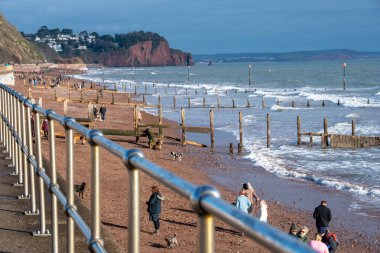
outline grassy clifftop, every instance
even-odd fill
[[[6,21],[2,14],[0,12],[0,62],[30,63],[35,62],[39,62],[43,60],[43,56],[36,50],[35,46],[32,45],[25,39],[23,37],[17,29]]]

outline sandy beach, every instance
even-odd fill
[[[141,172],[141,198],[140,202],[141,218],[141,252],[197,252],[197,217],[187,201]],[[126,137],[110,136],[109,138],[128,148],[140,148],[147,158],[159,165],[195,184],[215,184],[221,192],[224,199],[229,202],[234,202],[240,185],[232,186],[228,184],[228,178],[220,178],[218,171],[224,171],[234,177],[244,168],[236,168],[238,157],[230,157],[223,148],[212,149],[189,146],[182,146],[178,141],[165,139],[163,149],[159,151],[149,149],[146,138],[141,138],[140,144],[135,144],[134,137]],[[128,180],[127,171],[122,162],[105,151],[101,149],[101,219],[104,226],[123,250],[127,251],[128,213]],[[258,176],[251,180],[259,195],[268,202],[269,223],[287,233],[292,222],[309,228],[309,239],[313,238],[316,231],[315,222],[312,217],[312,210],[319,204],[314,197],[306,197],[300,199],[311,211],[300,210],[289,204],[290,200],[286,195],[290,194],[294,196],[295,192],[302,194],[302,187],[297,188],[297,184],[269,176],[259,169],[252,168]],[[347,227],[343,221],[346,217],[334,217],[332,223],[340,243],[338,252],[378,252],[379,246],[379,233],[371,238],[364,234],[353,231]],[[217,220],[216,225],[216,252],[268,252],[250,239],[241,236],[238,231]],[[105,122],[96,121],[94,128],[103,129],[118,129],[133,130],[132,108],[120,105],[106,105],[107,113]],[[149,199],[150,189],[152,185],[157,185],[165,199],[161,216],[161,234],[152,236],[153,224],[148,219],[145,202]],[[74,175],[76,183],[86,182],[90,189],[90,150],[89,145],[76,144],[74,148],[75,152],[74,158],[75,162]],[[43,107],[51,109],[63,115],[63,103],[55,101],[55,93],[53,89],[32,88],[32,97],[37,101],[41,96],[43,103]],[[65,140],[57,138],[57,167],[61,177],[66,178],[65,165]],[[75,117],[87,117],[87,103],[70,103],[68,105],[68,115]],[[172,250],[166,249],[166,244],[164,238],[176,233],[179,243],[179,248]],[[23,80],[17,80],[14,88],[28,97],[28,86],[24,86]],[[181,162],[173,161],[170,155],[171,151],[184,153],[184,158]],[[143,123],[158,122],[157,117],[143,113]],[[164,129],[164,136],[180,137],[179,131]],[[83,202],[86,206],[90,206],[89,188],[84,194]],[[279,192],[286,193],[289,185],[289,194],[275,194],[268,189],[279,187]],[[48,154],[48,141],[43,139],[43,151]],[[45,75],[45,79],[57,76],[57,71]],[[326,190],[324,196],[338,194],[332,190]],[[80,90],[73,90],[71,94],[80,98]],[[106,93],[100,103],[110,99],[110,93]],[[176,124],[164,119],[164,124]],[[86,81],[86,89],[91,86]],[[126,95],[118,94],[120,98]],[[57,131],[63,131],[57,126]]]

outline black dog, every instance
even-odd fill
[[[74,190],[79,193],[79,197],[83,196],[82,197],[83,200],[84,189],[85,191],[86,184],[87,183],[83,182],[79,185],[74,185]]]
[[[179,153],[172,152],[170,153],[172,156],[174,162],[176,160],[181,161],[182,159],[183,153]]]

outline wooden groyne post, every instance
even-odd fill
[[[355,136],[355,130],[356,126],[355,121],[356,120],[352,119],[352,136]]]
[[[188,108],[189,110],[191,106],[190,97],[188,97]]]
[[[163,118],[162,113],[162,106],[160,105],[158,106],[159,122],[159,135],[161,138],[163,133],[162,124],[162,116]]]
[[[239,133],[240,141],[238,150],[238,154],[240,155],[242,154],[243,144],[243,119],[242,112],[239,112]]]
[[[234,151],[233,150],[233,143],[230,143],[229,148],[229,154],[232,155],[233,155]]]
[[[186,135],[185,126],[186,128],[185,121],[185,111],[183,107],[181,107],[181,113],[182,129],[182,145],[184,145],[186,140]]]
[[[270,115],[268,112],[267,117],[267,148],[271,147],[270,146]]]
[[[215,144],[214,135],[214,114],[213,110],[210,110],[210,127],[211,131],[210,134],[211,148],[214,148]]]
[[[262,108],[265,108],[265,102],[263,97],[262,100]]]
[[[173,108],[176,109],[176,96],[173,96]]]
[[[301,145],[301,117],[299,116],[297,116],[297,144],[300,145]]]
[[[328,123],[327,118],[324,118],[324,123],[323,121],[324,128],[324,132],[322,138],[322,147],[327,147],[329,145],[328,140]]]

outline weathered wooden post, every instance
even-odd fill
[[[139,140],[138,131],[138,122],[137,109],[137,105],[134,105],[133,117],[134,127],[134,133],[136,141],[137,144]]]
[[[159,123],[159,135],[161,139],[162,137],[163,132],[162,125],[162,107],[160,104],[158,107]]]
[[[126,94],[127,90],[127,86],[128,85],[124,84],[124,91]]]
[[[242,155],[242,146],[239,142],[238,145],[238,155]]]
[[[84,98],[83,94],[83,90],[81,90],[81,102],[83,103]]]
[[[250,104],[249,99],[247,99],[247,103],[246,107],[249,108],[250,108]]]
[[[161,103],[161,98],[159,94],[158,96],[158,104],[160,107]]]
[[[93,107],[91,101],[89,101],[88,106],[88,118],[92,120],[93,120],[94,117],[93,112]]]
[[[240,144],[239,142],[240,146],[239,155],[241,155],[243,147],[243,119],[242,112],[239,112],[239,130]]]
[[[276,105],[278,105],[279,107],[280,101],[279,103],[279,99],[276,100]]]
[[[346,69],[347,65],[344,61],[343,66],[343,89],[345,92],[346,88]]]
[[[181,108],[181,112],[182,128],[182,145],[184,145],[186,140],[186,133],[185,126],[186,128],[185,121],[185,111],[183,107]]]
[[[175,95],[177,95],[177,87],[175,83]]]
[[[189,89],[185,88],[185,94],[188,95],[188,90]]]
[[[206,100],[204,96],[203,98],[203,108],[207,107],[206,106]]]
[[[66,117],[68,108],[67,100],[64,100],[63,107],[64,105],[64,114]]]
[[[352,136],[355,136],[355,132],[356,128],[355,119],[352,119]]]
[[[270,146],[270,115],[268,112],[267,117],[267,148],[271,147]]]
[[[324,129],[323,140],[322,145],[325,145],[323,146],[321,147],[325,147],[329,146],[328,139],[328,123],[327,118],[324,118]]]
[[[295,103],[293,99],[292,101],[292,105],[291,103],[292,107],[295,107]]]
[[[114,92],[113,94],[112,92],[111,97],[111,104],[115,104]]]
[[[323,108],[325,105],[325,101],[323,99],[322,104]]]
[[[297,116],[297,144],[300,145],[301,145],[301,117],[299,116]]]
[[[114,91],[117,92],[117,86],[115,82],[114,85]]]
[[[188,99],[188,109],[190,109],[191,105],[190,101],[190,97],[186,98]]]
[[[128,94],[127,101],[129,103],[131,103],[131,98],[130,94]]]
[[[310,132],[310,143],[309,144],[311,148],[313,145],[313,133]]]
[[[234,151],[233,150],[233,143],[230,143],[229,148],[229,154],[232,155],[233,155]]]
[[[195,95],[199,94],[198,93],[197,89],[195,89]]]
[[[176,109],[176,96],[173,96],[173,108]]]
[[[263,97],[262,100],[262,108],[265,108],[265,102]]]
[[[211,148],[214,148],[215,141],[214,140],[214,114],[213,110],[210,110],[210,127],[211,131],[210,134],[211,144]]]
[[[367,103],[368,104],[370,104],[370,100],[368,98]]]
[[[144,93],[143,98],[143,103],[145,106],[146,102],[146,98]]]
[[[220,97],[218,96],[217,98],[218,108],[220,108]]]
[[[248,65],[249,73],[249,85],[251,85],[251,71],[252,65],[250,64]]]
[[[135,85],[135,90],[134,94],[137,95],[137,85]]]
[[[233,98],[232,103],[232,107],[235,108],[235,100]]]
[[[310,107],[310,102],[311,101],[307,100],[307,107]]]
[[[147,84],[145,82],[144,87],[144,94],[147,94]]]

